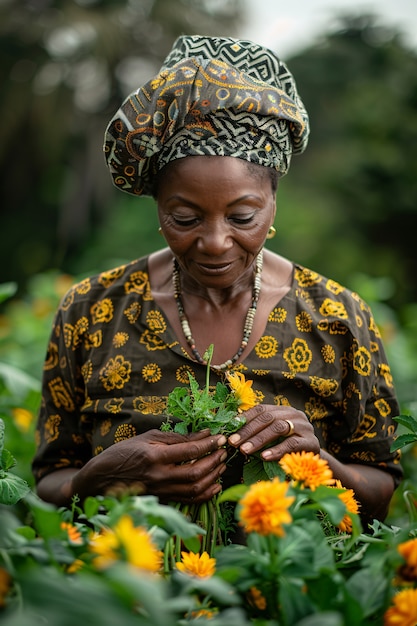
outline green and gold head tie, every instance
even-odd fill
[[[158,74],[126,99],[109,124],[105,136],[104,153],[115,185],[121,190],[136,195],[152,195],[155,174],[171,161],[189,156],[211,155],[235,157],[275,169],[283,175],[287,173],[292,154],[301,153],[307,145],[309,131],[308,116],[298,93],[294,79],[285,65],[269,50],[249,41],[199,36],[184,36],[178,38]]]

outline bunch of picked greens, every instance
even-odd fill
[[[189,374],[190,387],[176,387],[170,392],[167,402],[167,414],[179,420],[173,427],[169,419],[162,426],[162,430],[166,431],[173,430],[178,433],[183,434],[200,431],[208,428],[212,434],[224,434],[228,436],[241,428],[245,422],[245,418],[241,413],[255,406],[258,402],[256,393],[252,388],[252,381],[246,381],[244,375],[240,372],[226,372],[226,378],[229,386],[219,381],[213,390],[210,386],[210,369],[213,353],[213,344],[211,344],[204,355],[204,359],[207,363],[206,380],[205,388],[201,388],[193,375]]]
[[[176,387],[170,392],[167,402],[168,420],[162,424],[161,431],[172,431],[183,434],[209,429],[212,434],[224,434],[226,437],[240,429],[245,423],[243,412],[258,404],[257,394],[252,388],[252,381],[247,381],[242,373],[237,371],[226,373],[226,384],[219,381],[214,388],[210,386],[210,369],[214,347],[211,343],[204,356],[207,366],[205,387],[201,388],[193,375],[189,374],[190,387]],[[176,503],[174,506],[206,532],[201,540],[200,553],[207,552],[210,556],[214,553],[216,546],[224,544],[233,521],[233,513],[225,503],[220,507],[217,495],[207,503],[189,505]],[[168,569],[180,560],[181,540],[174,538],[165,550],[165,568]],[[176,418],[174,424],[171,418]]]

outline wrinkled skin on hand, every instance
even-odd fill
[[[161,502],[176,501],[186,503],[200,503],[208,500],[221,490],[218,480],[226,468],[225,462],[227,454],[223,447],[227,441],[224,436],[212,435],[207,431],[186,435],[156,430],[151,430],[143,434],[122,441],[108,448],[88,462],[72,479],[72,490],[83,498],[91,494],[120,493],[124,488],[128,492],[135,492],[156,495]]]
[[[266,447],[269,449],[262,451],[262,457],[270,461],[279,461],[284,454],[292,452],[311,451],[318,455],[320,451],[320,444],[314,433],[314,429],[304,413],[290,406],[280,406],[260,404],[245,412],[246,424],[236,433],[229,437],[229,444],[239,449],[243,454],[248,455],[259,451]],[[290,426],[286,420],[290,420],[294,427],[294,432],[289,437]]]

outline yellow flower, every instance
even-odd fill
[[[63,522],[61,522],[61,529],[65,530],[67,532],[69,541],[74,544],[79,545],[81,545],[83,542],[81,534],[77,528],[77,527],[69,523]]]
[[[246,381],[244,375],[240,372],[236,371],[227,373],[227,379],[234,395],[238,401],[239,410],[245,411],[258,404],[258,400],[255,391],[251,388],[254,381],[250,380]]]
[[[320,458],[319,454],[315,454],[312,452],[301,451],[303,452],[289,453],[285,454],[281,459],[279,463],[286,473],[295,481],[300,482],[302,487],[310,488],[313,492],[319,485],[330,485],[334,484],[333,474],[326,461]]]
[[[404,559],[406,563],[400,567],[399,572],[402,578],[408,581],[417,580],[417,538],[415,538],[402,543],[398,545],[397,549]]]
[[[162,562],[162,552],[158,550],[152,541],[146,529],[141,527],[135,527],[131,518],[127,515],[123,515],[118,521],[112,529],[105,529],[99,534],[95,534],[90,542],[89,550],[95,554],[95,564],[99,569],[103,569],[112,565],[115,561],[122,560],[126,561],[137,568],[154,572],[160,569]]]
[[[272,481],[260,481],[250,486],[250,487],[240,502],[241,507],[240,514],[241,524],[245,529],[246,532],[256,532],[261,535],[266,535],[273,534],[279,536],[284,536],[283,524],[291,523],[292,517],[288,509],[295,498],[291,496],[286,496],[289,485],[285,482],[280,482],[276,476]]]
[[[385,613],[383,622],[384,626],[415,626],[417,623],[417,589],[407,589],[396,594],[393,599],[393,606],[389,607]]]
[[[19,429],[23,432],[28,432],[29,429],[34,419],[34,416],[32,412],[24,408],[20,407],[12,408],[12,413],[13,419]]]
[[[203,552],[202,554],[190,552],[181,552],[182,561],[176,563],[177,569],[190,576],[196,576],[194,577],[204,578],[213,576],[215,572],[216,561],[217,560],[209,556],[208,552]]]
[[[248,600],[250,604],[254,606],[259,610],[265,610],[267,606],[266,600],[260,590],[255,587],[250,587],[248,594]]]
[[[351,489],[344,489],[346,490],[338,495],[339,499],[345,504],[347,510],[347,514],[343,518],[337,527],[343,532],[352,533],[352,520],[348,513],[359,514],[359,503],[356,501],[354,491]],[[337,488],[344,488],[340,480],[336,480],[334,486]]]

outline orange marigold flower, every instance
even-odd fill
[[[408,581],[417,580],[417,538],[415,538],[402,543],[398,545],[397,549],[404,559],[407,562],[399,568],[399,573],[404,580]]]
[[[201,610],[193,611],[191,613],[191,617],[193,620],[196,619],[203,618],[207,619],[211,619],[215,617],[217,611],[208,609],[199,609]]]
[[[65,522],[61,522],[61,529],[65,530],[67,532],[69,541],[74,544],[79,545],[81,545],[83,542],[81,534],[77,527],[69,523]]]
[[[248,594],[248,599],[249,603],[255,607],[260,610],[265,610],[267,606],[267,602],[260,590],[255,587],[250,587]]]
[[[285,533],[282,525],[292,522],[292,517],[288,509],[296,497],[286,495],[289,487],[288,483],[279,481],[278,476],[269,481],[262,481],[252,484],[240,502],[241,507],[240,512],[241,525],[245,528],[246,532],[256,532],[261,535],[266,535],[273,534],[282,537]]]
[[[89,549],[96,555],[94,561],[96,565],[100,570],[108,567],[118,560],[123,560],[140,569],[146,570],[154,572],[160,570],[162,563],[162,552],[157,549],[152,540],[147,530],[141,527],[135,527],[130,516],[124,514],[118,521],[113,528],[104,529],[100,534],[94,534],[90,542]]]
[[[227,379],[234,395],[238,402],[238,407],[240,411],[245,411],[258,404],[258,399],[256,393],[252,388],[253,381],[251,380],[246,381],[244,375],[240,372],[236,371],[227,373]]]
[[[347,513],[338,525],[338,528],[343,532],[352,533],[352,521],[349,513],[354,514],[358,514],[360,505],[355,498],[354,490],[350,489],[344,489],[346,490],[338,495],[339,499],[346,505]],[[336,480],[334,487],[342,489],[343,486],[340,480]]]
[[[309,488],[313,491],[320,485],[334,485],[334,480],[333,475],[328,463],[317,454],[310,452],[302,451],[300,452],[288,453],[283,456],[279,462],[284,471],[295,481],[301,483],[301,486]]]
[[[393,606],[389,607],[385,613],[383,622],[384,626],[415,626],[417,623],[417,589],[406,589],[396,594],[393,599]]]
[[[201,578],[205,578],[213,576],[215,572],[216,560],[210,556],[205,550],[202,554],[190,552],[181,552],[182,561],[175,564],[178,570],[190,576],[193,576]]]
[[[4,607],[6,603],[5,601],[6,597],[10,590],[12,581],[11,577],[7,570],[0,566],[0,608]]]

